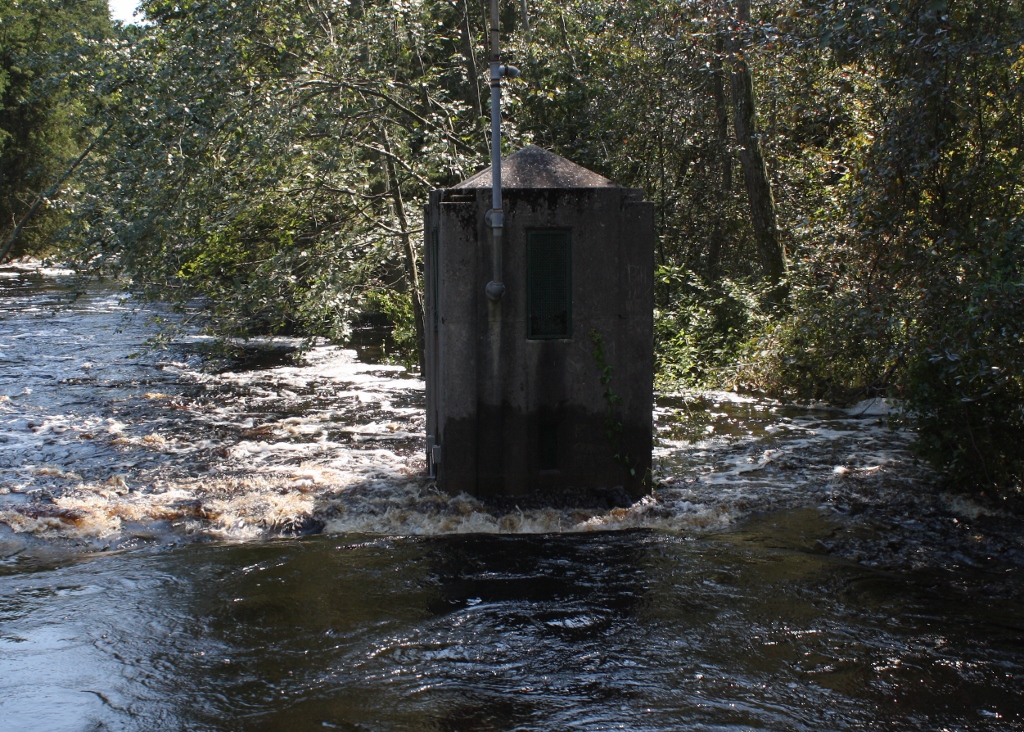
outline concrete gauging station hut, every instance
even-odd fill
[[[425,214],[425,363],[428,463],[440,486],[450,493],[465,492],[482,498],[522,495],[543,489],[610,489],[621,485],[636,497],[650,490],[653,389],[653,286],[654,242],[653,207],[639,190],[626,189],[555,154],[530,145],[501,162],[499,194],[494,196],[492,170],[486,170],[454,187],[432,192]]]

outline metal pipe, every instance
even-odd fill
[[[487,284],[485,291],[488,298],[496,302],[503,296],[505,288],[502,279],[502,254],[503,208],[501,181],[501,120],[500,115],[502,66],[500,61],[499,0],[490,0],[490,37],[491,43],[490,74],[491,104],[491,156],[492,178],[492,208],[488,215],[492,233],[492,280]]]
[[[492,208],[488,213],[488,219],[492,232],[492,279],[485,288],[488,298],[496,302],[504,295],[505,287],[502,281],[502,256],[503,204],[501,174],[501,79],[506,76],[514,79],[520,75],[519,69],[510,65],[502,65],[500,57],[500,44],[498,0],[491,0],[490,13],[491,57],[490,61],[491,117]]]

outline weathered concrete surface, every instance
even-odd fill
[[[440,448],[441,463],[434,466],[442,489],[483,497],[516,496],[550,488],[625,488],[636,497],[648,491],[652,441],[654,208],[639,191],[622,188],[595,173],[533,146],[509,157],[503,166],[505,222],[503,255],[506,292],[499,304],[487,300],[483,288],[491,278],[491,237],[484,218],[490,202],[489,172],[484,172],[451,189],[433,191],[425,217],[427,433]],[[571,338],[529,340],[526,307],[527,231],[540,229],[571,231]],[[600,334],[611,373],[610,390],[619,398],[609,407],[592,343],[592,334]],[[541,465],[541,443],[554,435],[555,467]]]
[[[559,189],[613,187],[618,185],[598,174],[550,152],[536,146],[529,145],[502,161],[502,189],[554,188]],[[489,191],[491,187],[491,168],[489,167],[453,187],[457,190],[484,188]]]

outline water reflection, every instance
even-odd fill
[[[67,290],[52,273],[0,275],[0,730],[601,730],[750,729],[1015,730],[1024,727],[1023,544],[1018,516],[939,491],[906,451],[909,436],[872,417],[718,393],[661,398],[657,409],[659,490],[631,508],[500,510],[434,491],[421,474],[422,384],[398,368],[360,362],[351,352],[322,346],[296,359],[292,344],[270,343],[223,361],[196,338],[160,352],[141,348],[153,330],[110,291],[98,287],[61,311],[54,306]],[[266,539],[323,530],[328,534],[300,539]]]
[[[348,540],[325,536],[248,545],[191,547],[157,553],[134,552],[53,566],[22,567],[0,580],[2,723],[4,729],[374,730],[833,729],[867,726],[891,730],[1018,729],[1024,722],[1024,630],[1019,626],[1021,586],[1009,575],[987,577],[983,585],[1003,600],[984,600],[959,588],[963,576],[873,570],[828,556],[816,542],[836,529],[833,520],[802,511],[765,517],[724,534],[683,537],[644,531],[548,536],[491,536]]]

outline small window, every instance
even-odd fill
[[[555,339],[571,337],[571,265],[570,232],[566,230],[537,230],[527,232],[527,296],[528,339]]]
[[[538,432],[539,442],[538,462],[539,470],[544,471],[556,470],[558,466],[558,444],[557,440],[558,432],[557,424],[551,423],[540,423]]]

